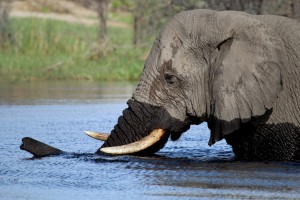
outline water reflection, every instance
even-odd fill
[[[136,83],[130,82],[102,82],[84,81],[47,81],[29,82],[9,84],[0,84],[0,104],[28,105],[41,104],[47,105],[52,104],[64,104],[85,103],[110,102],[123,101],[130,98],[132,93],[136,87]]]

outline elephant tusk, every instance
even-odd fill
[[[84,131],[85,134],[93,138],[98,140],[105,141],[108,139],[109,135],[110,134],[106,134],[98,132],[88,131]]]
[[[152,146],[159,141],[165,136],[166,132],[165,130],[161,129],[154,129],[149,135],[142,139],[138,141],[128,144],[119,146],[109,147],[105,147],[100,149],[100,151],[107,154],[120,155],[130,154],[137,153]]]

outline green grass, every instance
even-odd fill
[[[133,29],[124,27],[108,27],[109,42],[105,44],[97,42],[97,26],[87,26],[52,20],[48,20],[33,18],[23,18],[25,19],[11,18],[11,26],[14,38],[13,42],[0,49],[0,82],[8,82],[34,80],[59,79],[81,79],[104,80],[137,80],[142,72],[145,54],[149,50],[150,46],[146,48],[136,48],[132,45]]]
[[[126,24],[133,24],[133,18],[131,14],[126,12],[109,12],[108,15],[108,19],[112,21],[115,21],[120,22]]]

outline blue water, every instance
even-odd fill
[[[72,83],[65,82],[39,83],[0,86],[0,123],[2,139],[0,143],[0,199],[108,199],[206,199],[300,199],[300,163],[244,162],[236,162],[230,147],[223,140],[211,147],[208,146],[209,132],[205,124],[194,126],[176,142],[169,141],[165,147],[153,157],[143,157],[121,156],[111,157],[93,154],[102,143],[86,136],[82,131],[87,130],[110,132],[122,111],[126,106],[126,101],[135,86],[131,84],[113,84],[76,82]],[[29,136],[68,152],[68,154],[38,159],[34,158],[28,153],[19,149],[21,138]]]

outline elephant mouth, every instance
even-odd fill
[[[168,139],[170,135],[170,133],[169,132],[163,129],[157,128],[159,129],[154,129],[150,134],[140,140],[130,143],[124,145],[108,147],[103,147],[99,149],[99,151],[106,154],[115,155],[120,155],[139,154],[143,154],[144,151],[147,151],[147,149],[152,148],[157,145],[164,145],[166,142],[166,138]],[[100,132],[85,131],[86,134],[91,137],[98,140],[105,141],[109,138],[109,134],[99,133]]]

